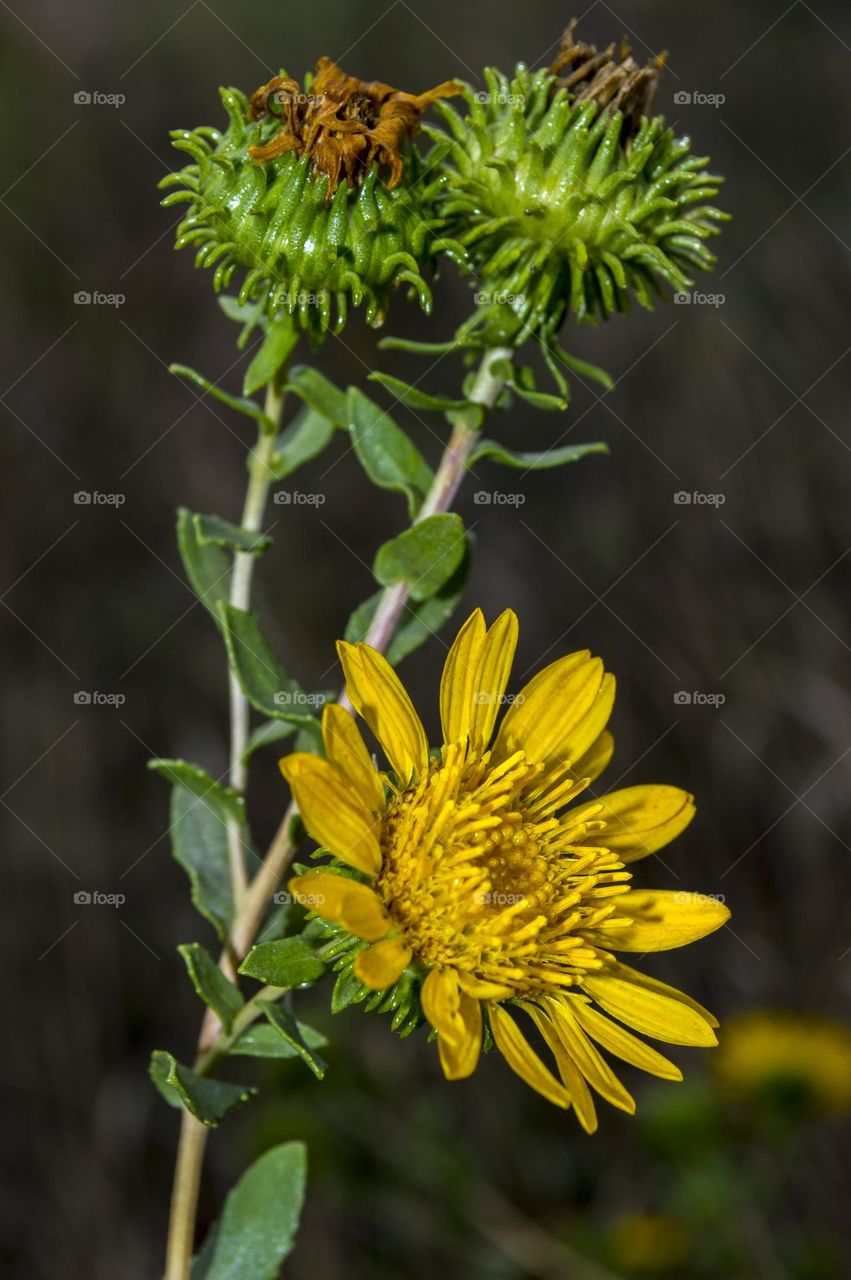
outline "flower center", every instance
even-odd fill
[[[602,953],[590,936],[615,909],[609,899],[626,890],[629,876],[613,852],[576,843],[602,824],[587,820],[578,824],[558,814],[584,787],[563,764],[548,769],[528,761],[521,751],[494,767],[488,754],[469,761],[458,744],[444,749],[442,760],[432,760],[426,775],[393,798],[384,817],[380,837],[384,862],[375,887],[418,961],[427,967],[451,965],[473,978],[528,993],[575,984],[588,969],[600,968]]]

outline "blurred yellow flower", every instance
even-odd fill
[[[423,726],[396,673],[382,656],[365,644],[338,646],[351,702],[377,738],[390,764],[390,773],[379,773],[351,716],[341,706],[327,706],[322,723],[327,760],[303,752],[280,762],[310,834],[359,878],[330,868],[299,876],[289,886],[317,914],[365,942],[353,966],[356,977],[375,992],[390,988],[409,969],[421,977],[420,1007],[435,1033],[445,1077],[456,1080],[473,1074],[483,1042],[483,1020],[508,1064],[537,1092],[564,1109],[572,1106],[588,1133],[598,1124],[588,1084],[613,1105],[632,1113],[636,1104],[593,1043],[649,1073],[674,1081],[683,1078],[676,1066],[619,1024],[672,1044],[713,1046],[717,1021],[688,996],[617,961],[614,952],[645,953],[679,947],[715,931],[730,914],[716,899],[691,892],[632,890],[626,865],[655,852],[681,833],[695,813],[691,796],[673,787],[640,785],[564,810],[604,770],[614,744],[605,727],[614,702],[615,680],[587,650],[565,656],[538,673],[514,699],[505,694],[518,636],[518,619],[509,609],[488,629],[479,609],[463,625],[447,657],[439,693],[444,746],[431,757]],[[556,1061],[557,1079],[527,1040],[516,1018],[518,1010],[528,1016]],[[501,706],[509,706],[494,737]]]
[[[851,1030],[840,1023],[813,1015],[784,1011],[758,1010],[732,1018],[726,1026],[724,1043],[713,1063],[721,1085],[733,1095],[739,1097],[784,1086],[799,1087],[818,1109],[828,1113],[841,1113],[851,1109]]]
[[[664,1215],[650,1214],[630,1214],[622,1218],[614,1225],[611,1235],[611,1246],[614,1263],[625,1270],[652,1272],[667,1271],[685,1264],[689,1254],[689,1239],[687,1230],[678,1220]]]

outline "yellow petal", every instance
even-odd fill
[[[423,773],[427,767],[428,749],[426,736],[418,716],[396,673],[383,656],[369,646],[362,644],[354,646],[342,641],[337,646],[343,668],[349,697],[353,705],[375,734],[400,782],[405,786],[413,773]]]
[[[712,1027],[696,1010],[680,1000],[607,972],[600,975],[583,979],[583,989],[608,1013],[635,1029],[654,1038],[668,1043],[706,1047],[716,1044],[717,1040]]]
[[[292,878],[288,887],[295,897],[319,917],[340,924],[355,936],[365,941],[376,941],[386,936],[392,923],[383,905],[371,888],[346,876],[320,871]]]
[[[366,808],[373,813],[382,812],[385,806],[384,787],[353,717],[346,709],[334,703],[326,706],[323,713],[322,727],[325,750],[329,761],[342,771],[363,800]]]
[[[683,1077],[680,1069],[661,1054],[608,1018],[581,998],[569,997],[571,1011],[582,1028],[605,1049],[630,1064],[650,1074],[672,1081],[681,1081]]]
[[[514,989],[508,986],[480,979],[462,971],[458,971],[457,976],[460,987],[465,993],[478,1000],[505,1000],[514,994]]]
[[[581,1029],[566,1004],[558,1000],[546,1000],[546,1006],[567,1052],[583,1076],[598,1093],[613,1105],[632,1115],[635,1111],[635,1101]]]
[[[438,1034],[438,1047],[441,1066],[447,1080],[465,1079],[474,1073],[480,1054],[482,1039],[482,1022],[481,1007],[478,1001],[469,997],[462,993],[460,997],[459,1013],[464,1025],[464,1032],[460,1039],[450,1039]]]
[[[555,753],[560,758],[568,758],[572,761],[581,759],[585,754],[598,740],[611,716],[616,694],[616,680],[612,674],[606,673],[603,677],[594,703],[572,730],[566,734],[563,744]],[[585,778],[586,773],[577,775]]]
[[[405,970],[411,960],[412,952],[400,937],[382,939],[359,953],[355,959],[354,968],[355,975],[367,986],[374,990],[383,990],[395,983]]]
[[[573,763],[572,772],[577,779],[587,778],[591,783],[603,772],[610,762],[614,749],[614,740],[610,731],[604,730],[584,755]]]
[[[503,759],[517,749],[523,749],[530,760],[539,761],[568,758],[571,753],[571,736],[580,726],[600,695],[604,674],[603,661],[591,657],[587,650],[561,658],[539,673],[523,688],[502,722],[494,749],[495,760]],[[602,723],[597,731],[585,744],[584,751],[603,728]]]
[[[593,843],[604,845],[616,853],[624,863],[630,863],[657,851],[677,837],[690,823],[696,812],[692,796],[677,788],[660,785],[635,786],[614,792],[571,812],[571,817],[581,821],[584,809],[592,810],[602,803],[603,809],[594,814],[595,819],[607,821],[605,833],[595,833]]]
[[[716,1016],[690,996],[680,990],[622,962],[618,962],[607,966],[606,973],[655,993],[677,1000],[696,1012],[711,1027],[716,1029],[721,1025]]]
[[[474,751],[483,752],[489,744],[505,692],[515,654],[519,630],[518,618],[512,610],[508,609],[497,619],[487,632],[475,681],[476,690],[472,721],[471,746]]]
[[[486,632],[484,617],[480,609],[476,609],[460,629],[445,661],[440,688],[440,715],[445,744],[467,740],[473,715],[477,674]]]
[[[598,1124],[595,1105],[586,1081],[569,1055],[548,1015],[533,1006],[525,1006],[555,1059],[563,1082],[567,1090],[578,1119],[586,1133],[591,1134],[597,1130]]]
[[[421,1005],[424,1015],[437,1032],[451,1042],[459,1042],[464,1038],[465,1028],[460,1013],[461,996],[456,971],[450,968],[429,970],[421,990]]]
[[[548,1100],[558,1106],[567,1109],[570,1105],[570,1098],[566,1090],[555,1078],[528,1043],[515,1022],[500,1004],[491,1004],[489,1008],[490,1025],[496,1045],[512,1069],[528,1084]]]
[[[632,917],[632,923],[627,929],[606,934],[610,950],[638,952],[665,951],[689,944],[706,936],[721,927],[730,917],[730,912],[724,904],[709,896],[691,892],[635,890],[618,898],[617,905],[619,914]]]
[[[309,753],[295,753],[279,761],[280,769],[290,786],[308,832],[315,840],[351,866],[370,875],[376,875],[381,867],[381,853],[372,818],[363,801],[344,775],[328,761]]]

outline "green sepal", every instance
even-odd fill
[[[469,466],[486,459],[511,467],[529,471],[549,469],[572,463],[592,454],[609,454],[609,449],[605,442],[561,447],[539,452],[513,452],[498,442],[489,440],[482,440],[471,456]]]
[[[216,515],[205,515],[195,514],[193,517],[198,545],[202,547],[213,545],[224,547],[232,551],[238,551],[258,555],[263,554],[271,545],[271,538],[256,532],[242,528]]]
[[[215,1127],[233,1110],[249,1101],[258,1091],[251,1086],[240,1086],[217,1080],[206,1078],[180,1063],[168,1051],[156,1050],[152,1054],[149,1071],[150,1077],[167,1103],[173,1107],[186,1109],[197,1119],[209,1127]]]
[[[243,824],[245,820],[245,805],[244,798],[231,788],[218,783],[200,767],[180,759],[153,758],[147,762],[147,768],[159,773],[172,783],[181,787],[201,802],[215,810],[225,820],[232,819]]]
[[[428,394],[396,377],[378,372],[371,372],[368,379],[379,383],[396,396],[398,400],[411,409],[446,411],[462,409],[468,401]]]
[[[191,367],[178,363],[174,363],[168,367],[170,372],[193,383],[236,412],[253,420],[266,430],[272,429],[272,424],[260,404],[246,396],[238,397],[224,391]]]
[[[218,608],[230,665],[247,699],[254,708],[267,716],[296,724],[303,724],[314,718],[310,710],[311,698],[320,699],[323,695],[308,695],[286,674],[260,628],[255,615],[223,602]]]
[[[379,487],[403,492],[407,497],[410,518],[415,515],[432,483],[433,473],[416,447],[388,414],[356,388],[350,388],[348,393],[349,431],[357,456],[369,478]]]
[[[240,1056],[258,1058],[286,1060],[300,1056],[295,1047],[285,1039],[280,1034],[270,1023],[252,1025],[245,1030],[228,1050],[228,1056]],[[328,1045],[327,1037],[305,1023],[299,1022],[298,1027],[302,1040],[312,1049],[318,1049]]]
[[[179,508],[177,523],[177,540],[180,553],[189,582],[201,602],[219,624],[217,608],[220,603],[228,600],[230,592],[232,561],[222,547],[213,543],[201,544],[198,539],[198,533],[193,513],[184,508]]]
[[[284,390],[293,392],[311,408],[320,414],[336,427],[345,428],[349,422],[347,394],[335,386],[317,370],[310,366],[295,366],[290,370]]]
[[[380,547],[375,559],[373,571],[377,581],[386,588],[403,582],[408,585],[411,600],[421,602],[432,597],[453,575],[464,557],[466,535],[461,517],[454,513],[445,513],[428,517]]]
[[[288,360],[299,340],[300,334],[288,316],[271,322],[265,333],[257,352],[251,361],[245,374],[243,388],[245,396],[249,396],[274,380]]]
[[[278,1280],[283,1262],[292,1249],[304,1201],[307,1163],[306,1148],[302,1142],[286,1142],[265,1152],[242,1176],[228,1195],[220,1219],[213,1225],[192,1264],[191,1280]]]
[[[280,1036],[306,1064],[318,1079],[323,1079],[327,1068],[325,1063],[303,1037],[298,1023],[293,1015],[283,1005],[260,999],[256,1002],[262,1009],[270,1024]]]
[[[274,481],[280,481],[320,454],[331,440],[335,432],[335,424],[321,413],[309,406],[304,406],[295,418],[277,437],[269,466],[269,474]]]
[[[237,987],[230,982],[204,947],[197,943],[179,945],[177,949],[185,963],[196,993],[217,1016],[226,1032],[231,1032],[234,1019],[244,1006],[245,1002]]]
[[[284,938],[278,940],[260,943],[252,947],[240,966],[239,973],[256,979],[268,985],[286,990],[312,985],[325,973],[325,966],[312,949],[299,938]]]

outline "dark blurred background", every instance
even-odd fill
[[[167,788],[144,768],[151,754],[192,758],[219,777],[226,763],[225,669],[217,635],[185,584],[172,533],[177,505],[239,518],[246,436],[242,422],[169,376],[168,362],[184,361],[238,391],[243,363],[205,275],[171,249],[177,210],[161,211],[155,184],[175,164],[168,129],[222,121],[218,85],[253,89],[282,65],[298,75],[325,52],[353,72],[418,91],[453,75],[478,82],[484,64],[548,63],[571,11],[556,3],[314,0],[308,5],[196,0],[189,5],[11,0],[2,3],[2,398],[5,879],[2,936],[12,966],[5,987],[3,1274],[21,1280],[138,1280],[159,1276],[178,1119],[149,1087],[145,1066],[154,1046],[190,1057],[200,1012],[174,947],[193,938],[214,945],[167,847]],[[849,601],[851,584],[848,285],[851,190],[851,15],[843,2],[596,1],[581,16],[580,34],[600,44],[627,33],[640,56],[671,50],[658,106],[729,181],[720,202],[732,213],[714,275],[696,286],[718,304],[672,305],[563,335],[570,351],[606,366],[618,381],[607,396],[576,379],[570,414],[556,418],[518,405],[497,427],[514,448],[605,439],[612,452],[563,471],[527,475],[477,466],[459,507],[478,539],[468,598],[492,615],[511,604],[523,620],[518,674],[573,648],[592,647],[620,678],[611,782],[669,781],[696,792],[700,813],[690,832],[638,879],[725,895],[734,918],[716,938],[651,965],[727,1017],[748,1007],[785,1007],[848,1019],[851,990]],[[423,1035],[399,1044],[383,1020],[351,1010],[331,1020],[324,987],[304,999],[305,1014],[331,1038],[324,1085],[293,1065],[238,1064],[236,1072],[263,1080],[262,1098],[212,1137],[200,1213],[206,1227],[241,1169],[269,1142],[302,1135],[311,1143],[310,1192],[292,1278],[587,1276],[834,1277],[851,1274],[846,1242],[848,1121],[814,1119],[789,1143],[757,1118],[709,1100],[711,1055],[674,1051],[688,1074],[685,1086],[636,1079],[638,1119],[607,1110],[592,1140],[489,1057],[472,1081],[448,1086]],[[325,505],[272,508],[275,544],[259,571],[258,602],[273,640],[304,685],[329,685],[334,640],[371,586],[373,550],[405,523],[400,497],[371,490],[343,439],[297,479]],[[339,384],[364,383],[370,367],[419,377],[422,364],[376,348],[376,336],[357,319],[321,352],[322,370]],[[387,331],[440,339],[467,314],[469,287],[446,268],[431,321],[396,301]],[[249,802],[258,842],[271,835],[287,798],[271,751],[258,757]],[[403,664],[403,675],[436,724],[436,685],[445,645],[435,640]],[[430,460],[440,452],[437,425],[395,410]],[[125,894],[121,908],[74,904],[79,889]],[[476,491],[522,492],[521,507],[476,504]],[[447,359],[426,380],[451,395],[458,369]],[[124,296],[119,306],[74,304],[79,290]],[[123,505],[74,504],[77,491],[123,495]],[[120,695],[123,705],[74,703],[79,690]],[[78,92],[125,95],[120,106],[75,103]],[[656,1228],[669,1250],[643,1250]]]

